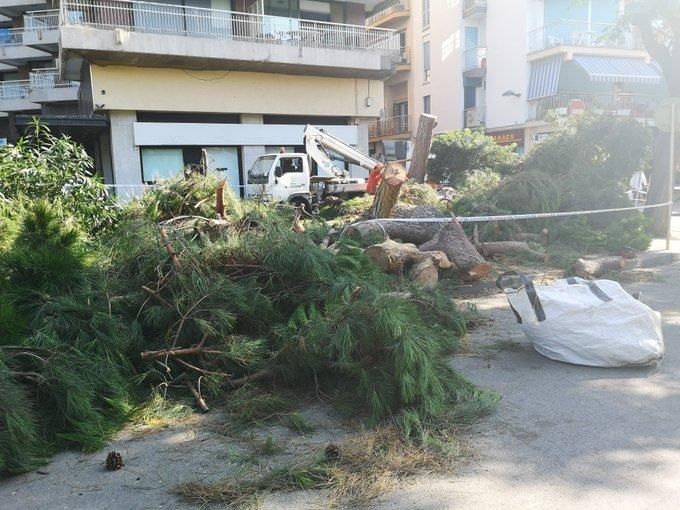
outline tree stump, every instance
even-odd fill
[[[389,163],[383,171],[381,182],[376,192],[371,213],[371,218],[388,218],[392,209],[397,202],[402,185],[407,179],[406,171],[403,166],[395,163]]]
[[[411,264],[419,262],[423,260],[430,260],[435,268],[440,269],[447,269],[453,266],[444,253],[439,251],[422,251],[418,249],[416,245],[408,243],[400,243],[389,239],[381,243],[371,246],[365,249],[364,254],[368,256],[379,268],[385,272],[395,274],[402,274],[408,269]]]
[[[414,142],[414,147],[409,170],[409,178],[414,180],[419,183],[424,183],[427,169],[427,163],[429,158],[432,142],[434,130],[437,124],[437,117],[426,114],[421,114],[418,125]]]

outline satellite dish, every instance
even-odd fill
[[[671,132],[671,114],[672,104],[676,104],[676,124],[675,126],[676,130],[680,130],[680,98],[672,98],[665,98],[654,108],[654,116],[655,126],[660,130],[666,132]]]

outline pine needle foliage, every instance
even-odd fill
[[[0,314],[0,330],[13,332],[11,340],[0,343],[0,383],[3,387],[0,402],[0,472],[11,473],[24,471],[41,463],[57,447],[76,444],[87,451],[102,447],[109,436],[125,419],[128,409],[128,390],[127,373],[130,367],[127,350],[139,334],[136,328],[121,317],[111,315],[105,294],[98,285],[99,277],[90,266],[79,231],[73,224],[63,221],[61,208],[39,201],[23,210],[17,234],[7,249],[0,254],[1,290],[0,301],[5,311]],[[21,329],[11,326],[15,317],[20,317]]]
[[[199,344],[210,353],[178,360],[169,358],[137,364],[149,382],[159,385],[184,373],[198,380],[208,393],[229,387],[229,381],[266,371],[276,380],[290,387],[318,385],[330,392],[343,391],[354,395],[355,409],[366,412],[372,424],[408,408],[425,418],[445,414],[458,396],[460,380],[444,362],[465,330],[464,318],[453,302],[435,292],[426,294],[410,289],[397,289],[362,253],[360,248],[348,241],[340,241],[337,253],[320,248],[309,234],[292,231],[294,211],[289,207],[243,204],[242,215],[217,228],[199,218],[178,219],[164,224],[180,266],[173,265],[156,223],[140,216],[121,223],[105,249],[112,294],[122,297],[129,314],[140,320],[146,350],[189,348]],[[266,408],[272,396],[252,397],[252,409],[244,406],[238,422],[263,420],[260,410],[269,416],[283,411]],[[198,365],[203,373],[185,365]],[[161,189],[154,196],[165,196]]]

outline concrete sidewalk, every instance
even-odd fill
[[[383,503],[379,508],[550,509],[586,508],[591,509],[678,509],[680,504],[680,263],[658,269],[658,281],[626,285],[627,291],[643,291],[643,301],[662,313],[667,354],[660,367],[603,369],[575,366],[552,361],[537,354],[514,321],[504,296],[498,295],[476,300],[481,312],[494,318],[494,322],[473,332],[470,338],[474,356],[454,359],[453,365],[478,384],[496,389],[504,396],[497,413],[482,423],[470,439],[477,458],[453,479],[422,482],[403,489]]]

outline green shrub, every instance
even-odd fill
[[[479,131],[465,129],[445,133],[434,137],[431,152],[434,157],[428,161],[427,169],[429,177],[456,187],[460,186],[470,174],[476,171],[490,170],[504,175],[512,173],[517,169],[521,158],[513,151],[514,147],[500,146],[490,137]]]
[[[8,145],[0,149],[0,200],[43,199],[53,204],[60,203],[62,207],[64,218],[73,217],[82,229],[90,233],[96,234],[111,228],[116,222],[120,209],[114,198],[110,197],[100,177],[95,174],[93,160],[87,154],[82,146],[66,136],[57,137],[51,134],[48,128],[36,121],[29,129],[27,134],[14,145]]]

